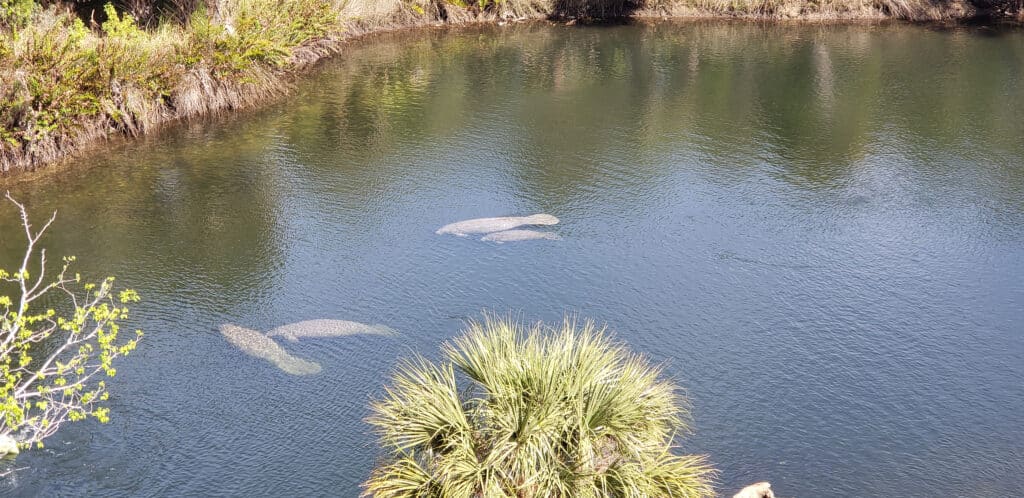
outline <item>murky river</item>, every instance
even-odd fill
[[[436,358],[439,345],[484,310],[555,322],[568,313],[597,319],[685,386],[694,405],[695,434],[683,440],[684,451],[706,453],[720,470],[722,491],[769,479],[780,496],[1016,496],[1024,489],[1024,32],[977,28],[946,30],[909,26],[831,26],[692,23],[598,27],[521,26],[381,36],[355,45],[297,85],[293,95],[266,109],[181,126],[83,158],[75,170],[12,189],[39,218],[56,208],[59,217],[45,241],[50,254],[75,254],[86,276],[113,274],[144,297],[133,315],[147,334],[138,351],[121,364],[113,388],[111,424],[71,424],[41,450],[23,453],[0,493],[54,496],[356,496],[378,453],[364,416],[398,359],[418,352]],[[225,322],[260,331],[318,317],[386,324],[398,333],[283,342],[289,352],[323,365],[319,375],[291,376],[234,348],[217,331]],[[562,222],[547,228],[561,239],[498,243],[434,234],[440,226],[467,218],[550,213]],[[21,243],[12,208],[0,207],[0,266],[11,266]]]

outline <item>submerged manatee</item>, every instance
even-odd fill
[[[542,239],[549,240],[561,240],[560,236],[553,233],[519,229],[521,230],[508,230],[491,233],[481,238],[482,241],[487,241],[499,243],[530,240],[538,240]]]
[[[11,459],[17,456],[20,452],[17,441],[12,437],[8,435],[0,435],[0,458],[6,458]]]
[[[446,225],[437,230],[436,234],[451,234],[459,236],[465,236],[471,234],[487,233],[505,231],[524,225],[554,225],[559,223],[559,219],[549,214],[536,214],[531,216],[521,217],[508,217],[482,218],[462,221]]]
[[[279,336],[296,343],[301,337],[334,337],[361,334],[394,335],[396,331],[386,326],[377,324],[373,325],[344,320],[322,319],[314,319],[281,326],[273,329],[267,333],[268,337]]]
[[[285,372],[294,375],[306,375],[315,374],[321,372],[321,366],[317,363],[292,356],[273,340],[257,331],[229,324],[225,324],[220,327],[220,331],[228,341],[249,355],[267,360]]]

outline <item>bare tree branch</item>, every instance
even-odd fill
[[[0,297],[0,389],[0,436],[15,438],[22,447],[41,445],[43,440],[52,435],[66,422],[92,417],[105,423],[108,411],[102,404],[108,393],[103,377],[112,377],[115,373],[113,361],[134,349],[141,334],[118,342],[119,323],[128,317],[128,304],[138,300],[137,294],[129,290],[114,292],[113,277],[98,283],[81,283],[78,274],[72,279],[67,276],[73,257],[65,258],[60,271],[52,280],[47,280],[47,261],[45,249],[38,248],[39,240],[55,220],[55,212],[38,232],[32,228],[26,207],[12,198],[8,192],[5,196],[19,211],[26,238],[26,249],[19,268],[12,274],[0,268],[0,281],[13,282],[18,289],[17,306],[9,295]],[[63,300],[69,315],[63,316],[53,309],[35,310],[34,302],[50,294]],[[33,279],[28,269],[37,252],[39,259],[39,272]]]

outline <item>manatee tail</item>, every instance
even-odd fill
[[[313,375],[321,372],[322,368],[319,363],[303,359],[290,355],[285,358],[281,358],[276,360],[271,360],[278,368],[287,373],[294,375]]]
[[[394,329],[385,325],[380,324],[376,324],[371,327],[372,333],[379,335],[386,336],[397,336],[398,332]]]

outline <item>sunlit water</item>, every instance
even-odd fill
[[[600,320],[685,386],[695,408],[694,435],[682,441],[684,451],[706,453],[720,470],[722,491],[768,479],[781,496],[1015,496],[1024,483],[1024,32],[983,29],[940,30],[905,26],[812,26],[715,23],[575,28],[537,26],[379,37],[354,46],[297,85],[294,96],[264,110],[183,126],[83,159],[83,168],[13,189],[38,218],[56,208],[59,217],[45,242],[51,254],[75,254],[90,277],[113,273],[144,296],[133,316],[147,334],[138,351],[121,364],[114,386],[111,423],[69,425],[42,450],[23,453],[3,491],[14,495],[355,496],[379,454],[364,418],[398,359],[418,352],[436,358],[439,345],[485,309],[553,322],[569,313]],[[216,330],[224,322],[260,330],[316,317],[387,324],[400,336],[357,336],[282,343],[291,353],[321,363],[322,374],[295,378],[230,346]],[[559,216],[558,239],[497,244],[433,233],[438,227],[463,218],[543,213]],[[0,261],[10,267],[21,244],[12,208],[0,208]]]

